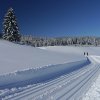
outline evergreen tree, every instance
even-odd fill
[[[20,36],[21,38],[19,31],[19,29],[17,23],[16,17],[14,13],[12,8],[10,8],[4,18],[3,27],[3,39],[5,39],[11,41],[16,41],[16,42],[20,41]]]

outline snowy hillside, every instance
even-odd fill
[[[76,49],[73,53],[72,51],[73,55],[72,57],[69,53],[68,51],[67,54],[63,53],[56,52],[50,51],[45,51],[41,49],[32,47],[30,46],[21,45],[12,43],[6,41],[0,40],[0,67],[1,65],[0,70],[0,74],[3,74],[16,71],[26,69],[33,68],[42,67],[47,65],[56,64],[61,64],[67,62],[78,61],[82,59],[85,59],[83,55],[83,52],[78,54],[76,54]]]
[[[50,99],[57,100],[74,100],[72,99],[78,100],[82,99],[85,94],[92,84],[96,79],[100,72],[100,68],[99,64],[100,64],[99,60],[100,52],[99,54],[100,47],[82,47],[66,46],[42,47],[36,48],[29,46],[16,44],[9,42],[1,40],[0,41],[0,99],[7,100],[52,100]],[[83,55],[84,51],[89,53],[89,57],[88,58]],[[99,55],[97,56],[94,55]]]
[[[40,47],[43,49],[36,48],[29,46],[22,45],[11,43],[6,41],[0,40],[0,66],[3,66],[1,67],[0,68],[0,74],[2,74],[16,71],[25,69],[29,68],[33,68],[42,67],[47,65],[58,64],[62,64],[64,63],[77,61],[85,59],[84,55],[83,54],[84,50],[86,53],[87,51],[92,55],[96,55],[96,52],[99,56],[100,55],[99,51],[99,47],[72,47],[64,46],[66,47],[62,46],[56,47],[57,46],[53,47]]]

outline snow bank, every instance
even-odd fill
[[[58,77],[61,75],[66,74],[64,73],[69,73],[73,71],[81,68],[86,65],[90,63],[91,62],[87,59],[88,60],[84,60],[75,62],[62,64],[54,65],[46,66],[41,68],[31,69],[21,71],[17,71],[17,72],[4,75],[1,75],[0,78],[0,89],[9,88],[15,87],[24,86],[28,84],[28,85],[34,83],[43,82],[48,80],[51,79]]]

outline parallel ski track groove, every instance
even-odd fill
[[[81,88],[85,85],[86,82],[88,82],[90,80],[90,78],[92,78],[96,73],[99,70],[99,68],[96,68],[95,71],[93,70],[87,77],[84,78],[82,81],[79,82],[78,84],[75,85],[71,90],[67,91],[65,94],[62,95],[61,97],[57,98],[57,100],[62,100],[63,98],[68,92],[70,95],[68,98],[65,99],[69,100]],[[72,92],[72,90],[74,90],[76,88],[78,89],[76,91],[74,91],[74,93],[71,94],[70,92]],[[81,86],[79,87],[80,84]],[[77,88],[78,86],[79,88]],[[82,83],[82,82],[84,82]],[[82,85],[81,84],[82,84]]]
[[[20,97],[21,96],[22,99],[22,95],[25,95],[25,93],[27,94],[28,93],[29,96],[29,92],[31,92],[32,91],[32,93],[35,93],[45,88],[47,88],[47,87],[51,86],[66,79],[67,77],[69,80],[66,81],[70,81],[73,78],[77,76],[77,74],[80,75],[80,73],[82,73],[83,71],[86,71],[88,69],[88,70],[93,68],[89,68],[90,65],[88,65],[88,67],[86,68],[86,66],[78,70],[78,71],[73,72],[73,73],[69,74],[66,76],[63,77],[63,78],[60,79],[60,78],[58,78],[54,80],[53,81],[47,82],[46,84],[40,85],[35,87],[33,86],[33,87],[31,87],[25,91],[19,94],[7,99],[4,100],[11,100],[12,99],[12,100],[18,100],[18,99],[21,99],[17,97]],[[70,80],[70,77],[72,77]],[[16,99],[16,96],[18,99]],[[74,76],[74,75],[76,75]],[[69,77],[69,78],[68,78]],[[15,99],[14,99],[15,98]]]
[[[40,84],[40,85],[33,86],[28,88],[21,92],[17,94],[12,95],[11,97],[5,98],[2,100],[50,100],[47,98],[51,96],[55,99],[53,100],[77,100],[73,97],[75,96],[78,95],[79,90],[83,88],[83,90],[86,85],[87,83],[88,85],[90,81],[93,80],[100,71],[100,65],[90,62],[92,63],[88,65],[83,67],[83,68],[77,70],[72,72],[73,73],[66,74],[53,80],[48,81]],[[59,87],[57,87],[57,89],[53,91],[51,90],[57,86],[60,86],[61,84],[61,91],[58,91]],[[50,94],[45,94],[46,91],[52,91]],[[79,100],[78,96],[77,99],[78,100]],[[61,95],[58,95],[59,94]],[[26,98],[28,99],[25,99]]]
[[[79,77],[84,76],[88,72],[86,71],[86,72],[78,76],[76,76],[75,78],[70,80],[70,82],[69,83],[66,83],[68,80],[67,79],[65,81],[66,84],[65,85],[67,85],[67,87],[70,87],[70,85],[80,78]],[[61,81],[59,84],[56,84],[56,85],[62,85],[65,82]],[[48,89],[47,91],[50,91],[50,89]],[[36,95],[37,97],[38,95]],[[35,98],[34,96],[33,98]],[[46,91],[46,90],[45,91]],[[44,99],[43,99],[44,100]],[[58,99],[57,100],[58,100]]]
[[[82,76],[79,76],[81,78],[85,74],[86,77],[84,77],[83,82],[85,78],[87,78],[88,74],[91,75],[91,73],[93,73],[94,72],[94,69],[92,69],[93,70],[87,73],[84,73]],[[68,90],[66,90],[68,94],[70,91],[72,91],[72,89],[74,89],[77,86],[77,84],[73,87],[68,89]],[[65,84],[65,86],[64,86],[65,89],[66,87],[70,87],[72,83],[73,84],[73,82],[71,82],[69,84]],[[56,95],[55,97],[54,100],[59,100],[60,97],[59,98],[56,98]],[[48,99],[48,95],[47,98],[44,97],[43,100],[47,100]],[[76,81],[79,80],[79,78],[76,78]],[[55,95],[55,92],[51,95],[53,97],[52,95]],[[61,92],[60,90],[58,90],[57,94],[59,91]],[[36,100],[36,99],[40,99],[40,98],[37,98],[35,99]],[[78,82],[78,84],[81,82]],[[64,94],[61,97],[63,97]],[[96,68],[95,70],[98,69]],[[66,85],[67,85],[67,86]],[[66,86],[66,87],[65,86]],[[50,94],[49,95],[50,95]],[[55,99],[56,98],[56,99]],[[31,99],[30,99],[31,100]]]

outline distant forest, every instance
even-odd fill
[[[100,37],[91,37],[87,36],[83,37],[65,37],[51,38],[43,37],[45,38],[41,37],[36,37],[29,35],[30,36],[26,35],[27,36],[24,35],[22,36],[21,37],[20,43],[23,44],[30,45],[35,47],[48,46],[64,46],[68,45],[81,46],[91,46],[89,45],[94,46],[100,46]]]

